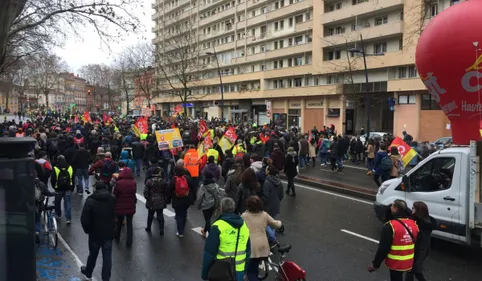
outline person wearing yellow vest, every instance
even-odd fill
[[[240,154],[245,154],[246,152],[246,151],[243,145],[243,142],[240,138],[238,141],[237,139],[237,144],[233,147],[232,152],[232,153],[235,157],[236,158],[240,156]]]
[[[190,145],[184,157],[184,168],[189,172],[191,177],[197,182],[197,178],[199,177],[199,156],[197,150],[193,145]]]
[[[383,260],[385,260],[385,265],[389,268],[391,281],[403,281],[404,273],[409,271],[413,268],[415,249],[415,245],[419,232],[419,228],[414,220],[407,218],[410,215],[405,201],[401,200],[395,200],[391,207],[391,211],[392,219],[387,222],[384,226],[376,255],[372,263],[368,268],[368,272],[373,272],[379,268]]]
[[[236,270],[236,281],[243,281],[246,269],[247,259],[250,255],[250,249],[249,230],[241,216],[235,213],[235,203],[233,199],[227,197],[221,200],[220,206],[222,214],[218,219],[210,228],[210,232],[205,244],[203,256],[202,275],[202,280],[208,280],[209,271],[217,268],[213,264],[218,260],[229,258],[235,258]]]
[[[63,155],[57,155],[57,163],[53,169],[54,171],[51,177],[51,184],[54,189],[56,193],[55,200],[55,211],[57,218],[60,218],[62,213],[60,204],[62,199],[64,199],[64,206],[66,221],[67,224],[70,224],[71,220],[71,193],[73,189],[73,175],[74,177],[73,169],[67,162]]]
[[[207,158],[209,159],[210,156],[213,156],[214,160],[214,163],[217,164],[218,164],[219,160],[219,153],[216,149],[212,148],[210,148],[207,153]]]

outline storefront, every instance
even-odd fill
[[[294,101],[289,101],[288,118],[288,126],[289,128],[294,127],[300,128],[300,126],[302,118],[301,101],[299,100],[292,100]]]

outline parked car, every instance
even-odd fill
[[[370,136],[369,139],[372,138],[384,138],[382,137],[388,133],[382,132],[370,132]],[[360,136],[360,140],[364,143],[366,142],[367,138],[367,134],[363,134],[365,135]]]

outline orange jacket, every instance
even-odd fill
[[[188,150],[187,151],[184,157],[184,168],[190,172],[191,177],[198,177],[199,175],[199,157],[196,149],[192,148]]]

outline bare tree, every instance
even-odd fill
[[[104,64],[90,64],[82,66],[79,70],[79,73],[81,77],[87,80],[87,82],[93,85],[105,87],[108,87],[112,81],[113,76],[114,72],[113,68]]]
[[[0,82],[2,82],[3,87],[5,91],[5,96],[6,104],[8,105],[10,98],[11,93],[20,97],[23,97],[25,92],[26,87],[24,83],[28,75],[29,66],[26,60],[21,59],[6,72],[0,74]],[[23,108],[23,104],[24,103],[20,102],[20,110],[24,109]]]
[[[206,67],[199,58],[205,56],[205,51],[202,47],[200,35],[196,31],[195,22],[193,20],[184,22],[183,27],[179,30],[178,34],[166,37],[158,41],[156,47],[156,63],[158,70],[158,79],[156,79],[156,89],[164,95],[178,97],[182,104],[186,104],[190,99],[197,98],[193,88],[197,86],[201,73]],[[187,110],[185,114],[187,117]]]
[[[80,27],[89,26],[93,27],[103,42],[116,38],[122,32],[135,31],[139,25],[139,20],[132,14],[133,8],[141,5],[139,0],[120,0],[116,1],[102,0],[1,0],[0,5],[0,72],[5,71],[6,67],[11,65],[21,58],[51,46],[61,44],[70,32],[76,34]],[[14,48],[21,43],[22,48]]]

